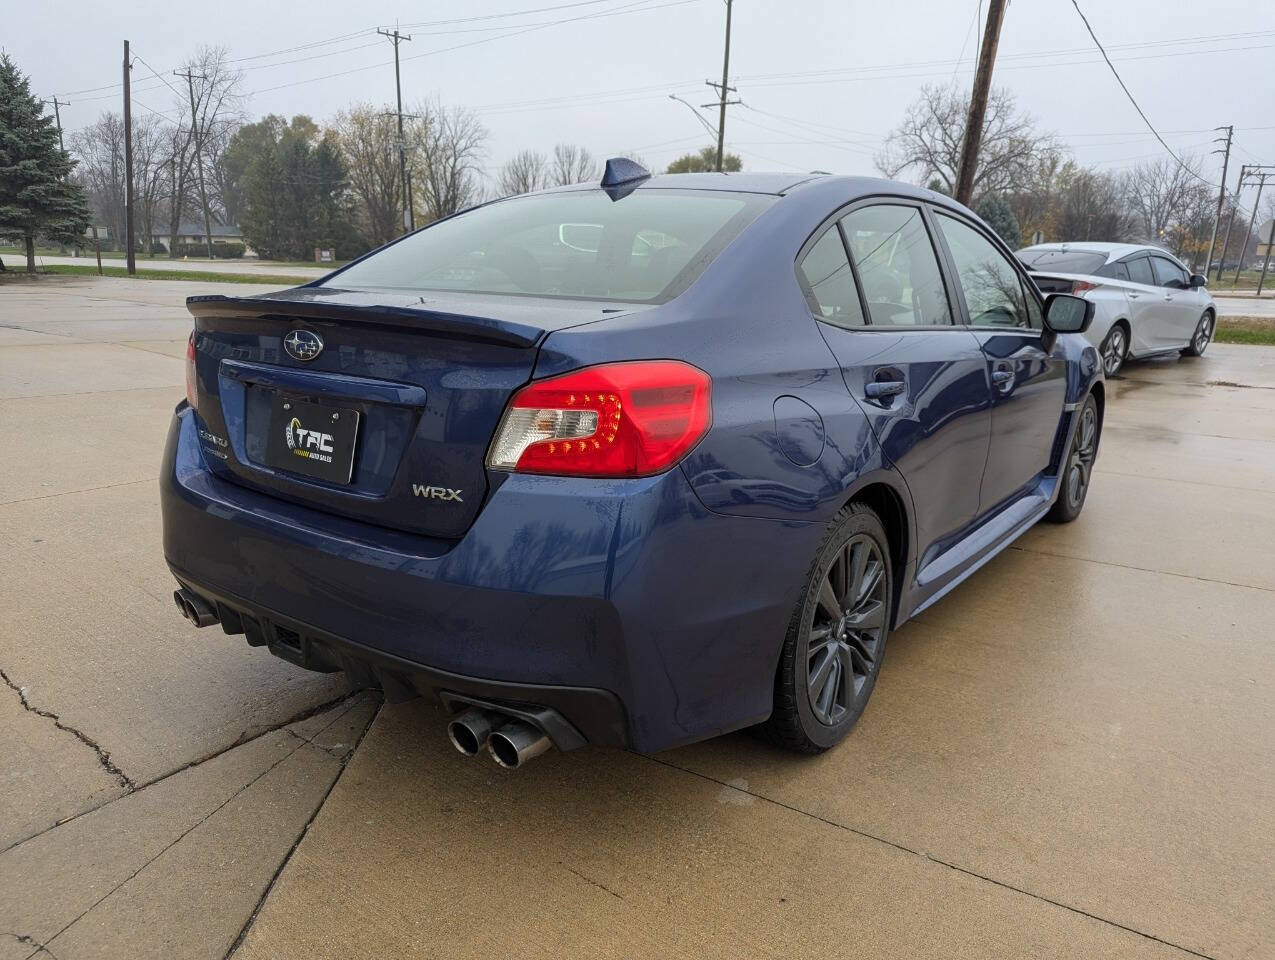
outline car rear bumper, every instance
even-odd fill
[[[446,541],[381,528],[295,505],[215,477],[204,464],[193,413],[182,403],[170,427],[161,478],[165,557],[181,584],[231,613],[227,630],[243,625],[249,640],[305,667],[348,670],[356,681],[378,681],[389,693],[436,692],[478,699],[539,705],[557,712],[589,742],[655,751],[753,724],[770,714],[775,661],[822,525],[719,516],[702,508],[680,470],[638,480],[589,480],[511,475],[494,489],[470,530],[460,540]]]

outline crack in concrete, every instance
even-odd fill
[[[26,695],[26,689],[14,682],[4,670],[0,668],[0,677],[8,687],[17,693],[22,706],[26,711],[53,721],[55,727],[71,734],[95,751],[99,764],[130,793],[137,789],[136,784],[115,764],[111,761],[110,753],[94,740],[78,729],[63,722],[59,715],[31,704]]]
[[[618,899],[624,900],[624,897],[604,884],[565,864],[559,862],[559,865],[569,872],[593,886],[598,888]]]
[[[52,943],[106,900],[133,880],[152,864],[259,781],[293,756],[310,742],[297,736],[298,744],[256,776],[246,783],[142,864],[127,877],[114,886],[49,938],[48,942]],[[337,714],[314,735],[317,736],[335,724],[354,708],[353,704]],[[303,830],[302,835],[332,790],[331,784]],[[341,774],[340,770],[333,780],[333,786]]]
[[[136,785],[130,793],[146,789],[180,773],[215,759],[229,751],[288,726],[305,720],[356,697],[363,689],[346,692],[340,696],[305,710],[278,723],[270,725],[251,735],[246,730],[232,743],[207,755],[199,757],[143,783]],[[103,808],[129,795],[125,793],[112,798],[88,810],[83,811],[15,841],[0,851],[1,855],[50,831]]]
[[[741,791],[782,809],[887,846],[895,850],[947,868],[967,876],[1031,898],[1166,946],[1202,960],[1218,960],[1214,956],[1193,949],[1064,902],[1025,889],[904,844],[828,818],[756,792],[739,787],[737,783],[728,783],[710,775],[686,768],[654,756],[633,755],[718,785]]]
[[[1215,578],[1207,577],[1119,562],[1072,555],[1036,549],[1016,543],[1011,545],[1006,549],[1022,552],[1028,552],[1044,556],[1106,566],[1110,566],[1143,572],[1235,587],[1245,589],[1272,592],[1272,588]]]
[[[35,948],[34,952],[28,955],[27,960],[42,954],[57,960],[56,956],[49,950],[47,946],[37,941],[32,936],[10,932],[5,932],[3,935],[10,937],[22,944],[27,946],[31,946]]]
[[[340,768],[309,818],[303,826],[295,841],[282,859],[246,922],[224,956],[224,960],[228,960],[238,949],[246,937],[282,873],[317,817],[324,807],[329,797],[344,773],[349,761],[369,731],[380,710],[379,705],[344,755],[339,758]],[[312,742],[328,727],[324,727],[309,739],[301,736],[290,730],[286,731],[302,743],[311,745],[330,754],[331,751]]]

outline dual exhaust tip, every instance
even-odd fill
[[[451,720],[447,725],[448,736],[453,746],[464,756],[473,757],[486,748],[499,766],[514,770],[550,749],[553,743],[544,733],[526,722],[478,708],[471,708]]]
[[[174,591],[173,598],[177,607],[184,617],[196,627],[204,627],[219,622],[219,618],[215,610],[202,598],[188,589],[182,588]]]

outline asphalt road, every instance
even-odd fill
[[[75,279],[0,287],[0,670],[0,959],[58,956],[297,958],[349,956],[528,957],[1268,958],[1275,955],[1275,562],[1275,349],[1214,345],[1205,359],[1131,364],[1112,389],[1090,503],[1074,525],[1037,527],[953,594],[894,635],[873,701],[848,742],[818,759],[786,756],[740,734],[649,758],[600,748],[546,756],[513,774],[449,748],[439,708],[421,701],[389,707],[367,694],[347,698],[337,681],[302,673],[211,628],[196,632],[176,615],[160,553],[155,478],[166,421],[182,390],[183,298],[196,284]]]

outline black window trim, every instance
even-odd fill
[[[970,322],[969,314],[954,257],[936,221],[934,231],[940,238],[944,265],[954,279],[959,301],[962,324],[968,329],[974,331],[991,331],[1008,334],[1015,333],[1039,340],[1043,334],[1043,322],[1045,301],[1026,267],[998,235],[984,228],[969,216],[958,210],[939,204],[927,203],[927,212],[932,216],[945,215],[968,226],[991,243],[1008,261],[1017,274],[1025,297],[1030,296],[1035,299],[1042,319],[1042,329],[1013,327],[998,325],[975,325]]]
[[[813,294],[806,284],[800,266],[807,253],[823,237],[829,225],[837,229],[852,272],[865,321],[865,325],[851,325],[834,323],[811,309],[812,319],[843,330],[858,332],[872,332],[943,331],[957,329],[967,325],[960,322],[951,280],[944,251],[935,235],[935,226],[929,219],[926,202],[916,198],[884,193],[860,197],[838,208],[819,223],[799,249],[794,260],[794,272],[809,308]],[[911,207],[919,211],[932,246],[952,321],[947,324],[910,325],[906,324],[873,324],[858,270],[841,222],[848,215],[862,208],[883,205]]]

